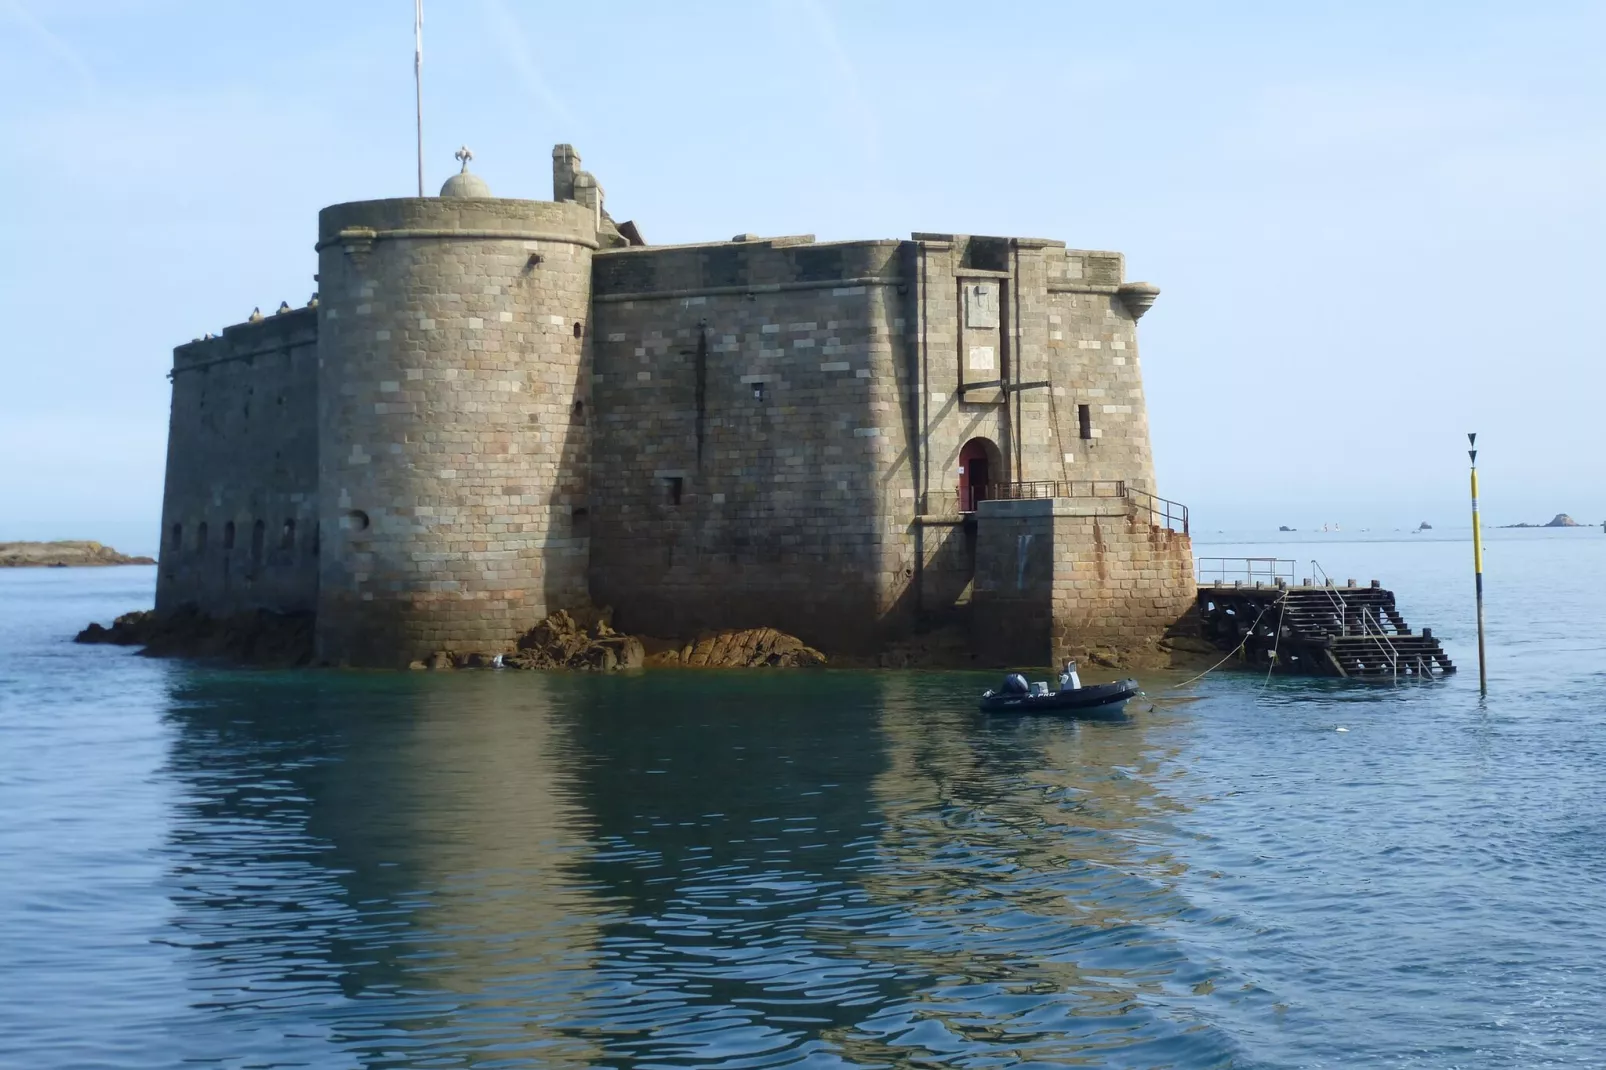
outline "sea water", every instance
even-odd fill
[[[987,675],[933,672],[664,672],[609,676],[480,671],[451,674],[229,671],[68,642],[81,624],[151,603],[153,569],[8,571],[0,588],[0,1064],[32,1067],[663,1067],[690,1066],[1529,1067],[1606,1065],[1606,535],[1590,530],[1488,533],[1489,696],[1478,695],[1467,533],[1294,535],[1280,545],[1199,532],[1198,555],[1283,557],[1396,589],[1405,618],[1440,635],[1462,672],[1446,681],[1387,686],[1230,673],[1152,675],[1124,721],[987,718],[974,709]]]

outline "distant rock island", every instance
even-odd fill
[[[65,540],[46,542],[0,542],[0,567],[57,567],[135,565],[153,565],[157,562],[150,557],[125,555],[108,546],[94,541]]]
[[[1520,523],[1503,526],[1507,528],[1554,528],[1579,527],[1583,526],[1565,513],[1559,513],[1547,523],[1541,524]]]

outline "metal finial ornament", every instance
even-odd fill
[[[454,158],[461,161],[461,172],[466,174],[468,163],[473,157],[472,151],[466,145],[461,147],[454,154]]]

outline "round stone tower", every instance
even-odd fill
[[[353,202],[325,208],[319,220],[319,479],[320,545],[317,644],[320,659],[350,665],[397,666],[440,652],[500,652],[545,614],[586,600],[587,548],[584,523],[592,250],[597,247],[595,211],[579,203],[497,199],[465,166],[465,174],[452,176],[440,197]]]

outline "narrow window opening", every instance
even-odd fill
[[[1086,404],[1079,404],[1078,409],[1079,433],[1081,439],[1088,440],[1092,438],[1092,431],[1090,406]]]
[[[296,521],[293,519],[285,519],[281,534],[280,545],[280,550],[292,550],[294,547],[296,527]]]
[[[581,322],[575,322],[573,325],[573,336],[577,339],[581,338],[583,334],[583,328]]]
[[[196,548],[198,552],[204,552],[208,539],[208,523],[203,521],[198,525],[196,539]]]
[[[253,564],[260,563],[263,555],[265,539],[265,522],[259,519],[253,525],[251,544],[251,559]]]
[[[572,510],[571,517],[571,535],[575,537],[589,537],[589,511],[587,507],[580,507]]]
[[[171,526],[170,537],[170,547],[174,550],[178,550],[182,548],[182,523],[175,523]]]
[[[665,491],[665,499],[668,505],[677,506],[681,504],[683,492],[683,477],[675,476],[664,479]]]
[[[223,539],[223,550],[230,551],[235,547],[235,525],[233,521],[229,521],[225,523]]]
[[[366,530],[370,525],[370,519],[367,513],[361,510],[354,510],[347,513],[342,524],[348,531],[359,531]]]
[[[572,410],[572,414],[575,419],[583,419],[585,406],[583,400],[577,400],[573,403]]]
[[[314,558],[319,555],[321,547],[321,524],[315,524],[312,532],[310,553]]]

